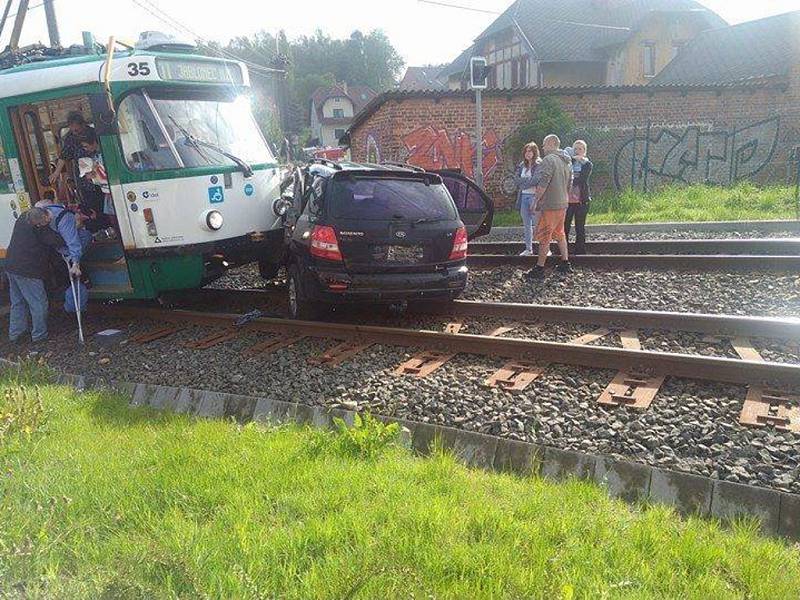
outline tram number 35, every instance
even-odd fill
[[[132,62],[127,65],[128,71],[128,75],[132,77],[145,76],[149,76],[151,72],[150,65],[146,62]]]

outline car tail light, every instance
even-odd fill
[[[453,241],[453,246],[448,260],[461,260],[467,258],[468,238],[466,228],[462,226],[455,233]]]
[[[341,262],[343,258],[339,248],[335,230],[329,226],[318,226],[314,227],[311,237],[311,245],[310,249],[311,255],[328,260]]]

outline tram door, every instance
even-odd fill
[[[93,233],[101,229],[114,231],[117,235],[95,235],[95,239],[85,252],[82,261],[82,269],[89,277],[94,295],[112,296],[130,293],[132,289],[123,248],[119,233],[119,225],[115,217],[103,215],[102,192],[81,180],[81,170],[75,161],[68,161],[58,178],[52,178],[60,157],[65,137],[69,131],[67,124],[68,114],[79,111],[84,117],[88,126],[92,126],[93,118],[88,97],[79,96],[17,106],[9,110],[15,138],[19,149],[20,160],[31,205],[47,197],[55,197],[58,201],[76,209],[87,197],[87,189],[96,196],[95,213],[98,218],[85,221],[84,227]]]

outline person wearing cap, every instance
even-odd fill
[[[32,340],[35,344],[46,341],[48,334],[47,324],[48,304],[45,282],[49,268],[49,255],[52,250],[64,246],[64,240],[49,225],[53,217],[46,209],[32,208],[20,216],[15,223],[6,255],[5,270],[8,279],[11,305],[9,321],[9,338],[12,343],[20,341],[22,336],[30,329]]]

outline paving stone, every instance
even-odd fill
[[[412,449],[419,454],[426,456],[431,454],[436,442],[441,444],[442,434],[441,428],[425,423],[417,423],[413,432],[412,443]],[[437,437],[439,441],[437,442]]]
[[[327,411],[323,408],[319,406],[314,406],[312,412],[311,425],[318,428],[322,428],[329,429],[331,426],[331,421],[330,416]]]
[[[263,398],[259,398],[256,402],[252,416],[253,420],[274,425],[279,425],[293,420],[294,416],[295,404]]]
[[[633,503],[647,497],[649,493],[651,470],[649,466],[633,462],[617,460],[606,457],[600,457],[597,461],[594,475],[594,479],[606,489],[611,496]]]
[[[313,423],[315,408],[309,405],[300,403],[295,405],[294,418],[295,422],[301,425],[312,425]]]
[[[353,427],[355,420],[355,415],[356,413],[335,408],[328,410],[328,415],[330,419],[332,426],[335,428],[336,419],[339,419],[343,421],[347,427]]]
[[[224,403],[224,418],[233,418],[240,423],[245,423],[253,421],[256,404],[258,400],[254,397],[228,394],[222,394],[225,398]]]
[[[592,479],[595,471],[597,459],[595,456],[580,453],[548,447],[545,451],[542,464],[542,476],[552,479],[565,479],[571,477],[575,477],[581,479]]]
[[[136,388],[136,384],[131,382],[125,381],[112,381],[110,384],[111,389],[113,389],[117,393],[125,397],[128,397],[132,399]]]
[[[714,481],[708,478],[687,473],[657,469],[653,469],[650,484],[650,497],[653,501],[674,507],[677,512],[684,515],[694,514],[704,516],[709,513],[711,503]]]
[[[515,473],[524,476],[540,474],[544,449],[537,445],[519,441],[506,439],[499,439],[493,463],[494,469],[501,472]]]
[[[497,438],[477,433],[454,429],[446,429],[443,436],[443,446],[450,451],[462,462],[472,467],[487,469],[491,469],[493,465],[495,452],[497,447]]]
[[[780,512],[779,535],[795,541],[800,541],[800,495],[795,494],[781,493]]]
[[[774,536],[778,531],[781,494],[772,490],[724,481],[716,481],[711,504],[711,516],[726,520],[730,520],[742,516],[750,516],[757,517],[761,522],[763,532]]]
[[[180,390],[177,388],[148,384],[137,384],[131,403],[132,406],[149,406],[158,410],[164,410],[169,406],[173,406]]]
[[[196,408],[194,413],[197,417],[204,418],[222,418],[225,413],[225,394],[216,392],[204,391]]]

